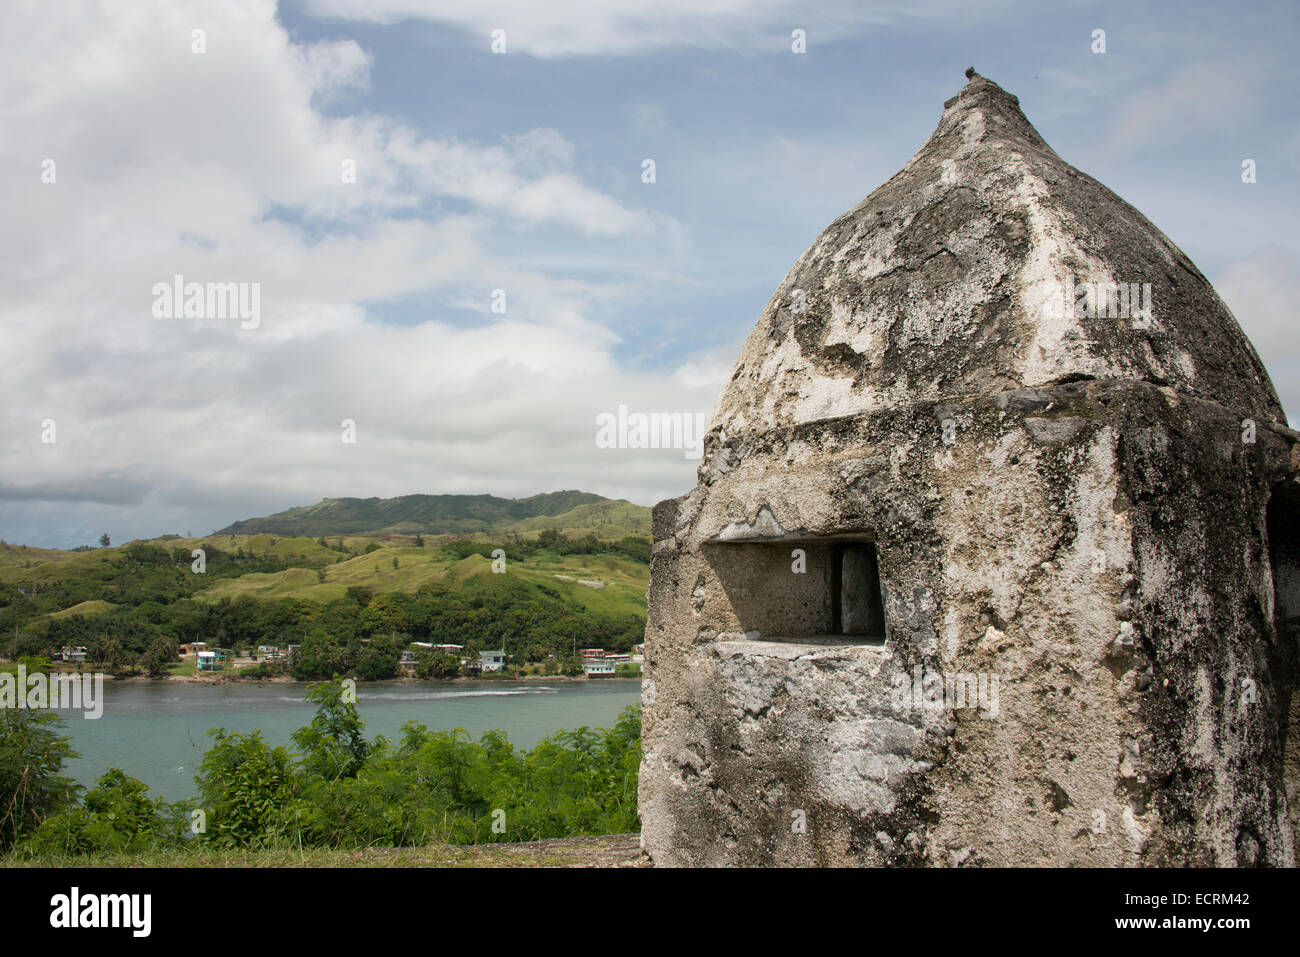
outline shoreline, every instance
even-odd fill
[[[286,674],[281,674],[268,677],[247,677],[225,672],[210,672],[206,674],[150,676],[144,674],[118,675],[103,673],[106,680],[116,682],[170,682],[200,684],[245,683],[259,683],[276,684],[295,683],[310,684],[323,679],[298,679]],[[452,678],[422,678],[405,676],[373,680],[355,678],[358,684],[399,683],[403,684],[460,682],[489,684],[513,681],[551,681],[576,682],[641,681],[644,675],[630,676],[606,675],[596,678],[585,675],[574,676],[529,674],[510,677],[491,678],[460,676]],[[92,675],[98,673],[88,669],[78,670],[51,668],[50,673],[54,675]]]
[[[434,678],[400,677],[375,680],[356,679],[359,685],[387,683],[399,684],[450,683],[454,682],[492,684],[515,681],[551,681],[578,682],[641,681],[643,676],[607,676],[592,679],[586,676],[536,675],[524,675],[516,677],[486,679],[461,676],[453,678]],[[105,675],[106,679],[114,681],[143,682],[174,682],[199,684],[246,683],[284,684],[310,684],[323,679],[305,680],[286,675],[258,678],[219,674],[209,676],[186,676],[170,675],[154,678],[146,675],[114,676]]]

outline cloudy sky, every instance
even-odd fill
[[[709,412],[747,332],[788,268],[823,227],[899,169],[927,138],[970,64],[1012,92],[1055,150],[1144,211],[1208,274],[1257,346],[1292,416],[1300,406],[1298,171],[1300,164],[1300,22],[1291,3],[919,0],[789,3],[778,0],[475,0],[20,1],[6,5],[0,40],[0,538],[55,547],[211,529],[324,497],[459,492],[516,496],[573,487],[647,504],[690,488],[696,463],[679,451],[601,450],[594,441],[596,414],[616,409]],[[261,320],[156,318],[155,285],[185,279],[258,284]],[[1244,158],[1256,160],[1257,183],[1241,183]],[[1106,53],[1091,53],[1093,30],[1106,30]],[[792,30],[806,31],[806,53],[791,52]],[[356,422],[356,443],[341,442],[343,419]],[[643,182],[644,160],[655,161],[655,182]]]

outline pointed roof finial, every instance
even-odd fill
[[[980,76],[975,70],[973,66],[967,68],[965,72],[965,76],[969,79],[973,79]]]

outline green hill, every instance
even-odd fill
[[[626,651],[643,638],[650,555],[649,508],[581,492],[558,492],[516,500],[482,496],[409,496],[397,499],[340,499],[230,526],[235,529],[197,538],[170,535],[103,548],[69,551],[0,546],[0,654],[53,656],[65,645],[86,645],[111,670],[129,673],[154,667],[184,641],[203,640],[234,648],[297,644],[312,652],[293,666],[303,681],[354,668],[359,678],[379,680],[396,677],[400,653],[409,641],[510,648],[514,665],[554,671],[572,666],[573,649],[594,646]]]
[[[272,573],[253,573],[218,580],[195,597],[208,601],[245,596],[267,600],[293,599],[315,602],[326,602],[343,598],[349,586],[365,586],[380,594],[402,593],[413,594],[430,582],[443,584],[452,592],[495,604],[494,590],[512,582],[522,582],[573,607],[600,614],[644,615],[648,566],[620,555],[537,556],[528,560],[509,562],[510,576],[493,574],[490,560],[476,553],[459,560],[439,549],[386,548],[326,567],[319,572],[298,567]]]
[[[88,552],[33,547],[25,545],[16,546],[0,541],[0,567],[30,568],[41,563],[70,561],[85,555]]]
[[[513,500],[490,495],[410,495],[387,499],[327,498],[315,505],[295,507],[269,516],[236,521],[216,534],[250,535],[263,533],[314,538],[322,536],[391,534],[404,535],[468,535],[480,533],[527,532],[550,528],[587,531],[608,539],[649,532],[650,509],[621,500],[611,500],[595,494],[578,491],[558,491]]]

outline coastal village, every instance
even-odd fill
[[[229,648],[210,647],[202,640],[180,644],[178,651],[178,662],[194,665],[194,675],[220,673],[257,665],[278,666],[287,671],[300,647],[297,643],[284,647],[262,644],[244,654],[237,654]],[[458,644],[438,644],[414,641],[401,654],[398,664],[398,679],[417,679],[418,654],[421,649],[439,652],[459,661],[463,675],[469,677],[506,673],[510,667],[505,649],[480,650],[476,656],[465,653],[465,646]],[[582,664],[582,675],[587,678],[624,677],[638,677],[644,660],[644,645],[638,644],[628,653],[596,648],[585,648],[576,650]],[[61,649],[60,660],[66,665],[84,666],[88,652],[85,646],[66,646]]]

